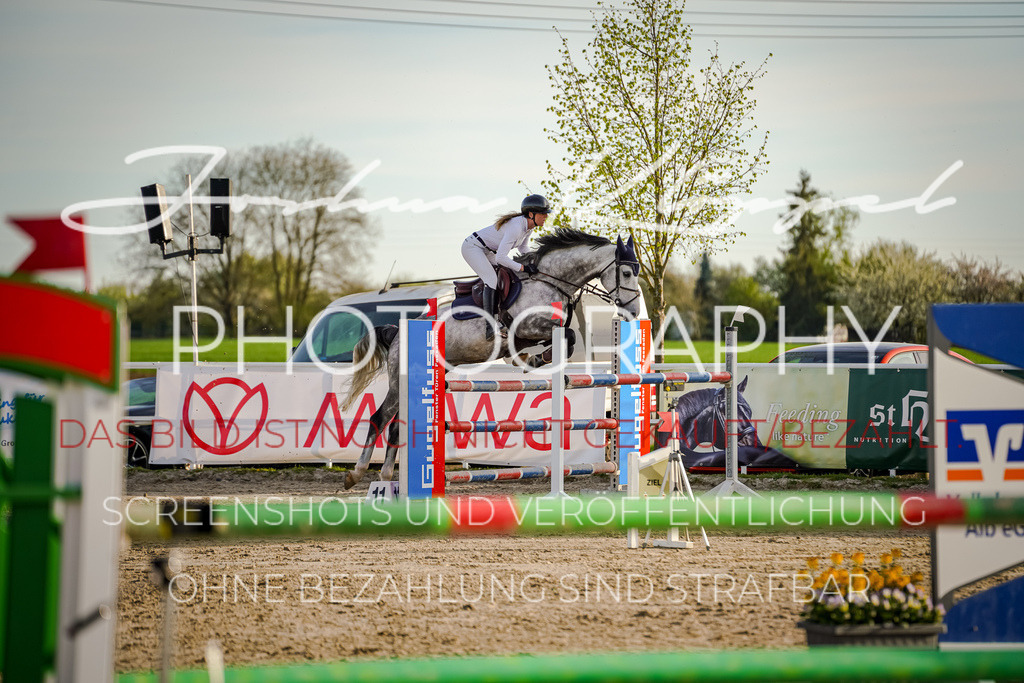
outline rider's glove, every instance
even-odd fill
[[[523,272],[529,275],[534,275],[540,273],[536,265],[531,263],[523,265]]]

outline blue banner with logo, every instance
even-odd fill
[[[439,378],[435,368],[435,353],[437,346],[437,336],[434,332],[435,320],[408,320],[407,325],[408,391],[406,396],[408,409],[406,474],[408,487],[407,494],[410,499],[431,498],[434,487],[435,424],[434,397],[439,380],[443,393],[443,376]],[[443,426],[440,434],[443,439]]]

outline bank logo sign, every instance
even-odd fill
[[[946,480],[950,482],[979,482],[990,484],[1012,481],[1024,481],[1024,410],[949,410],[947,414],[947,457]]]

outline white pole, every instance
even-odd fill
[[[554,328],[552,336],[552,354],[551,399],[552,403],[551,440],[551,497],[565,496],[564,487],[564,474],[565,460],[563,448],[563,427],[565,384],[564,380],[565,366],[565,330],[560,326]]]
[[[738,440],[738,425],[737,421],[738,407],[736,372],[737,327],[728,325],[725,329],[726,357],[726,370],[730,375],[730,380],[727,386],[726,397],[726,434],[727,438],[726,451],[726,463],[727,479],[738,482],[738,460],[737,456]]]
[[[726,477],[724,481],[710,490],[707,494],[720,496],[735,495],[747,495],[760,498],[760,495],[738,480],[738,435],[739,427],[737,419],[738,411],[737,349],[737,338],[738,328],[733,325],[725,328],[726,371],[730,373],[730,379],[726,386]]]
[[[628,468],[628,462],[623,462],[620,456],[621,452],[621,424],[612,433],[613,445],[612,443],[613,461],[618,466],[612,478],[611,491],[621,491],[622,467]],[[612,344],[614,349],[611,361],[611,371],[614,375],[624,372],[621,365],[622,348],[621,329],[623,320],[616,315],[612,320]],[[611,393],[611,409],[612,415],[616,420],[621,419],[621,387],[615,386],[608,389]],[[627,468],[627,487],[631,474]]]
[[[399,406],[397,417],[399,421],[399,447],[396,455],[399,471],[399,497],[403,500],[408,500],[410,485],[410,464],[411,460],[409,450],[410,443],[409,386],[409,368],[408,319],[403,315],[399,325],[399,341],[402,361],[400,365],[400,370],[398,386]],[[443,431],[445,427],[442,421],[441,425],[434,424],[434,430],[439,428]]]
[[[629,453],[627,465],[628,469],[626,496],[630,498],[639,499],[640,495],[639,488],[639,463],[640,455],[638,451],[633,451]],[[639,529],[633,528],[627,530],[627,549],[635,549],[639,548]]]

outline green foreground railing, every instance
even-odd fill
[[[400,660],[241,668],[225,670],[224,683],[341,681],[352,682],[395,680],[405,683],[534,683],[559,682],[594,683],[651,681],[700,682],[774,681],[905,680],[923,681],[1010,680],[1024,678],[1024,651],[962,652],[939,652],[928,650],[861,648],[816,648],[811,650],[694,652],[477,657]],[[204,683],[210,680],[207,670],[175,672],[174,683]],[[129,674],[120,676],[119,683],[148,683],[158,681],[158,674]]]
[[[923,528],[946,524],[1019,524],[1024,522],[1024,498],[955,499],[913,494],[806,494],[790,493],[760,497],[658,498],[595,497],[591,498],[503,497],[461,497],[404,501],[380,505],[357,501],[294,499],[285,503],[278,497],[251,504],[227,505],[224,500],[166,500],[161,504],[133,503],[125,516],[127,530],[134,539],[155,539],[200,533],[225,536],[398,535],[517,534],[529,535],[562,534],[586,530],[618,532],[634,528],[663,529],[690,526],[739,528],[754,531],[769,529],[798,531],[813,527],[828,527],[838,531],[859,528]]]

